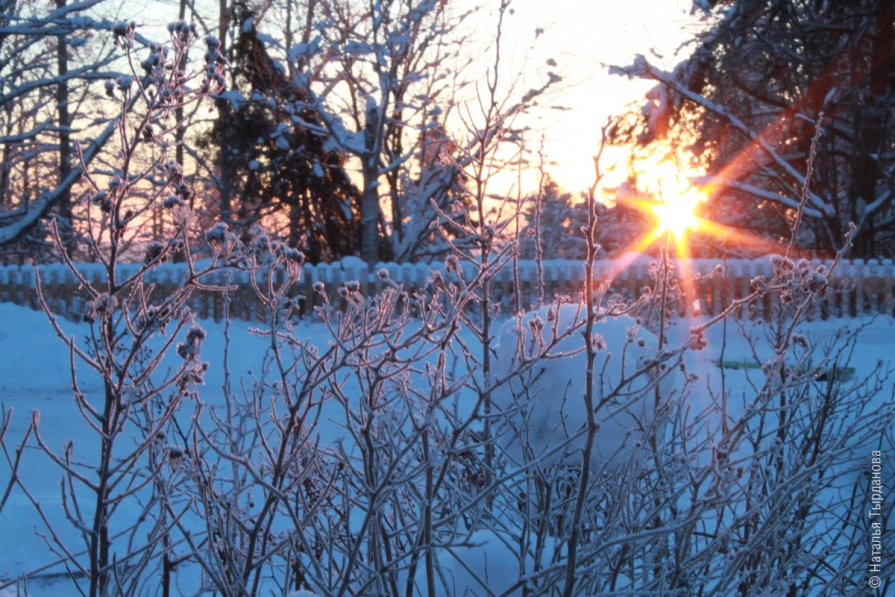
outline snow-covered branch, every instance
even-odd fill
[[[677,94],[691,101],[728,122],[748,139],[780,168],[794,180],[799,187],[805,188],[805,176],[794,168],[771,144],[764,133],[754,131],[742,120],[725,107],[690,89],[673,75],[662,70],[649,63],[645,57],[639,55],[632,66],[624,67],[613,67],[613,73],[652,79],[670,88]],[[808,195],[809,202],[815,213],[830,217],[834,215],[832,207],[814,192],[809,190]]]

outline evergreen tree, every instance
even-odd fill
[[[304,91],[287,76],[282,66],[271,57],[258,31],[255,13],[240,5],[232,22],[237,27],[230,68],[232,87],[216,97],[218,116],[208,140],[208,147],[217,147],[217,165],[221,215],[232,227],[245,228],[261,220],[281,233],[290,243],[303,249],[310,261],[330,260],[357,252],[359,235],[358,192],[348,177],[342,156],[337,152],[320,126],[319,117],[308,105]],[[210,39],[209,51],[215,51],[217,39]]]

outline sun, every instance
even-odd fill
[[[671,234],[678,240],[682,240],[689,230],[698,230],[701,221],[694,212],[701,198],[696,196],[696,192],[690,192],[683,196],[679,196],[669,200],[663,200],[648,207],[656,220],[657,233],[661,235],[667,232]]]
[[[693,181],[701,177],[702,173],[682,166],[684,160],[658,159],[645,159],[640,165],[636,176],[636,182],[639,193],[633,200],[628,202],[655,221],[652,233],[653,239],[659,239],[667,233],[679,242],[683,241],[689,232],[699,230],[704,222],[697,214],[698,207],[707,200],[707,192]]]
[[[641,216],[638,220],[652,223],[642,233],[630,239],[628,243],[614,252],[613,263],[605,274],[610,281],[616,279],[641,255],[660,246],[663,256],[674,258],[674,267],[683,303],[687,305],[697,304],[698,297],[693,259],[693,245],[705,243],[709,246],[723,247],[729,244],[764,253],[781,251],[781,245],[777,242],[710,218],[704,206],[711,204],[724,190],[723,179],[684,165],[688,160],[672,160],[656,155],[642,158],[634,171],[629,160],[626,170],[622,168],[609,169],[613,179],[603,187],[605,202],[609,207],[619,205]],[[698,243],[690,236],[694,231],[699,233]]]

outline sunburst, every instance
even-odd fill
[[[698,230],[702,223],[695,213],[697,206],[701,199],[695,198],[691,196],[679,196],[671,201],[660,201],[649,207],[650,211],[656,220],[656,226],[658,234],[669,233],[677,240],[682,241],[690,230]]]

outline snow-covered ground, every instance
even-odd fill
[[[34,413],[39,414],[42,439],[52,448],[62,453],[66,442],[72,442],[75,455],[95,453],[96,437],[86,426],[72,398],[69,347],[59,340],[43,313],[0,302],[0,401],[14,413],[6,441],[14,443],[25,431]],[[59,594],[70,591],[71,587],[60,566],[47,566],[60,559],[46,546],[45,529],[31,501],[18,489],[14,489],[0,517],[0,583],[32,570],[40,573],[28,584],[31,594]],[[870,374],[880,361],[891,368],[895,344],[895,320],[885,317],[807,322],[800,330],[810,342],[822,347],[834,341],[843,330],[861,328],[851,363],[856,379]],[[699,376],[688,398],[696,409],[707,406],[721,385],[722,372],[718,365],[723,353],[724,361],[755,362],[756,356],[736,325],[730,323],[725,331],[719,324],[706,333],[707,348],[685,354],[686,370]],[[514,580],[515,561],[509,548],[477,547],[477,540],[494,543],[493,538],[474,536],[473,546],[454,551],[454,557],[444,557],[440,563],[460,588],[469,586],[472,594],[478,594],[467,574],[466,566],[493,580],[493,588],[499,593]],[[60,473],[39,450],[31,448],[25,451],[21,478],[48,518],[74,546],[79,536],[65,520],[61,503]],[[251,325],[242,321],[231,323],[230,367],[234,380],[258,372],[269,340],[251,332]],[[199,396],[209,405],[222,401],[224,345],[222,323],[203,321],[207,337],[202,349],[202,358],[211,364]],[[733,409],[750,400],[751,384],[763,373],[755,368],[725,369],[724,382],[731,393]],[[297,322],[292,334],[315,345],[325,346],[330,336],[322,323]],[[321,440],[332,442],[345,432],[340,424],[326,415],[320,421]],[[78,380],[82,391],[89,396],[101,391],[100,379],[85,374],[83,366]],[[669,331],[672,345],[682,341],[691,326],[701,319],[678,321]],[[89,332],[86,323],[61,322],[67,333],[79,337]],[[877,397],[879,405],[893,398],[891,378]],[[759,361],[772,356],[769,343],[761,343],[757,356]],[[759,323],[745,323],[754,337],[761,337],[764,327]],[[5,488],[9,468],[5,460],[0,465],[0,480]],[[495,322],[495,335],[499,337],[504,320]],[[617,336],[607,334],[607,341],[618,341]]]

